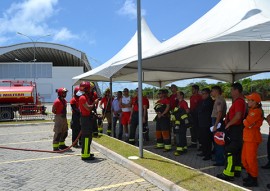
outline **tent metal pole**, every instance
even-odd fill
[[[138,51],[138,94],[139,112],[139,157],[142,158],[143,158],[143,132],[142,110],[142,88],[142,57],[141,38],[141,1],[139,0],[137,0],[137,29]]]
[[[248,65],[249,69],[250,72],[251,69],[251,48],[250,44],[251,46],[250,41],[248,41],[248,61],[249,67]]]
[[[112,77],[110,77],[110,89],[111,93],[110,100],[109,100],[111,103],[111,120],[112,124],[111,125],[111,129],[112,133],[111,136],[115,135],[114,129],[113,126],[113,112],[112,107],[113,109],[112,105],[113,99],[112,100],[113,95],[112,82]]]

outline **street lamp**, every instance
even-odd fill
[[[34,59],[32,60],[34,63],[34,67],[35,65],[35,63],[37,59],[36,58],[36,44],[38,40],[44,37],[47,37],[52,35],[50,34],[49,34],[41,36],[38,38],[34,40],[29,36],[24,34],[20,32],[17,32],[18,35],[21,35],[26,37],[32,41],[30,42],[32,42],[34,47],[33,52]],[[34,83],[35,81],[35,76],[34,77]],[[31,71],[32,73],[32,68]],[[36,68],[35,71],[36,73]],[[35,75],[35,73],[33,74]]]

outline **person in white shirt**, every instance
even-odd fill
[[[132,99],[130,95],[129,97],[129,90],[126,88],[124,88],[123,92],[123,96],[120,100],[120,102],[119,104],[122,109],[122,113],[121,122],[124,128],[125,137],[125,141],[128,141],[129,136],[128,135],[128,125],[130,121],[129,122],[131,111],[131,103]]]

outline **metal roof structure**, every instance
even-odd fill
[[[35,59],[35,62],[51,62],[54,67],[59,67],[63,66],[68,67],[83,67],[83,71],[86,72],[92,69],[90,64],[85,53],[71,47],[59,44],[54,43],[42,42],[26,42],[28,43],[23,43],[0,47],[0,63],[7,62],[17,62],[15,61],[24,62],[33,62]],[[97,83],[95,83],[98,92],[100,95],[100,91]]]
[[[85,53],[74,48],[59,44],[43,42],[28,42],[26,43],[22,43],[9,46],[0,47],[0,62],[13,62],[15,61],[30,62],[34,60],[34,56],[37,62],[52,62],[54,66],[83,66],[85,72],[92,69]]]

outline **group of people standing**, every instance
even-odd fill
[[[74,88],[74,92],[73,98],[69,101],[72,109],[71,130],[72,128],[72,142],[74,143],[74,147],[81,147],[81,160],[95,160],[94,154],[90,154],[90,147],[92,140],[93,132],[97,131],[97,121],[95,117],[95,113],[96,107],[99,101],[97,94],[94,90],[94,83],[90,82],[81,82],[79,87]],[[55,115],[54,133],[53,144],[53,151],[63,150],[68,148],[65,143],[65,140],[68,134],[68,126],[66,114],[67,114],[67,106],[66,95],[68,91],[66,88],[60,88],[57,90],[58,98],[54,102],[52,109],[52,111]],[[81,133],[80,139],[78,138],[80,131]],[[78,142],[75,141],[78,140]]]
[[[171,87],[172,94],[168,96],[168,90],[162,88],[158,93],[159,99],[154,108],[157,115],[155,119],[156,123],[156,149],[162,149],[166,152],[172,150],[172,138],[174,138],[176,147],[174,154],[178,156],[186,153],[188,149],[197,148],[202,152],[196,155],[203,157],[203,160],[211,160],[214,152],[214,166],[224,166],[224,171],[216,176],[219,178],[227,181],[231,181],[236,177],[241,177],[242,167],[246,169],[247,175],[243,180],[243,185],[247,187],[258,186],[257,178],[258,176],[258,163],[257,158],[258,146],[262,141],[262,137],[260,132],[260,128],[264,119],[260,95],[255,92],[247,96],[243,96],[243,86],[239,83],[234,83],[231,87],[232,104],[227,113],[227,108],[226,101],[222,95],[222,91],[220,86],[213,86],[211,89],[205,88],[199,91],[199,86],[195,85],[192,86],[192,95],[190,98],[190,108],[184,98],[184,92],[178,91],[174,83]],[[217,144],[214,140],[214,136],[218,132],[222,132],[224,136],[224,144]],[[191,145],[187,146],[186,130],[190,127]],[[270,162],[269,162],[261,168],[270,168]],[[269,114],[267,120],[270,125],[270,116]],[[269,158],[269,139],[268,141],[268,156]]]
[[[190,108],[184,98],[185,96],[183,92],[177,90],[177,85],[171,85],[171,96],[167,89],[160,89],[158,93],[158,99],[154,108],[157,115],[155,119],[156,123],[156,149],[162,149],[166,152],[172,150],[172,137],[175,141],[176,148],[173,155],[178,156],[186,153],[188,149],[197,148],[202,152],[197,155],[203,157],[203,161],[212,159],[212,154],[215,153],[215,166],[224,166],[224,171],[216,176],[219,178],[227,181],[231,181],[236,177],[241,177],[242,166],[246,169],[247,175],[243,180],[243,185],[247,187],[257,186],[258,168],[257,154],[259,145],[262,141],[260,129],[264,119],[260,95],[255,92],[247,96],[243,96],[243,86],[239,83],[234,83],[231,87],[232,104],[227,113],[227,106],[220,87],[215,85],[211,89],[207,88],[202,89],[199,94],[199,86],[195,85],[192,86],[192,95],[190,98]],[[72,118],[71,122],[72,134],[72,141],[74,142],[81,131],[81,137],[75,147],[82,146],[81,156],[82,160],[94,160],[94,155],[90,153],[90,148],[92,137],[98,130],[98,122],[95,114],[98,103],[102,111],[102,119],[107,118],[108,125],[107,134],[122,140],[124,135],[124,141],[136,145],[136,130],[139,123],[139,114],[138,89],[135,90],[133,98],[129,95],[129,91],[126,87],[123,91],[117,91],[117,96],[113,98],[109,89],[106,90],[103,98],[99,99],[97,95],[93,90],[95,84],[88,82],[82,82],[79,87],[75,87],[74,92],[74,96],[70,102],[72,110]],[[53,105],[52,111],[55,115],[55,121],[53,143],[53,150],[58,151],[68,148],[65,144],[68,127],[66,116],[67,110],[67,102],[65,99],[67,92],[67,88],[59,88],[57,91],[58,96]],[[149,140],[148,117],[149,100],[143,96],[142,98],[144,138]],[[223,146],[214,142],[214,136],[216,132],[222,132],[225,134]],[[267,149],[269,162],[261,168],[270,169],[269,142],[269,136],[268,138]],[[186,133],[188,128],[190,129],[191,139],[191,145],[187,146],[187,140]],[[119,121],[118,135],[116,135],[116,129],[117,121]],[[266,119],[270,126],[270,114]],[[113,112],[113,119],[111,119],[111,112]]]
[[[94,160],[94,155],[90,153],[90,147],[93,136],[98,136],[99,133],[103,133],[103,120],[106,118],[108,125],[106,131],[107,135],[112,136],[121,140],[124,135],[124,141],[129,143],[135,145],[136,141],[136,130],[139,123],[138,89],[135,90],[133,97],[129,95],[129,91],[126,87],[123,91],[118,91],[116,97],[113,97],[109,88],[105,90],[103,98],[98,98],[97,94],[94,90],[94,83],[83,81],[80,86],[74,88],[73,96],[70,102],[72,113],[71,123],[72,135],[72,141],[75,148],[82,148],[81,156],[82,160]],[[65,144],[65,140],[68,134],[68,125],[66,116],[67,112],[67,106],[66,95],[68,91],[66,88],[59,88],[57,91],[58,96],[53,105],[52,111],[55,115],[54,135],[53,142],[53,152],[69,148]],[[143,118],[144,136],[146,140],[149,140],[148,117],[147,109],[149,108],[149,100],[143,96]],[[97,109],[98,105],[102,111],[102,115],[97,114]],[[116,128],[118,120],[119,122],[118,136],[116,134],[117,130]],[[80,131],[82,137],[78,138]],[[113,119],[111,116],[113,112]]]

